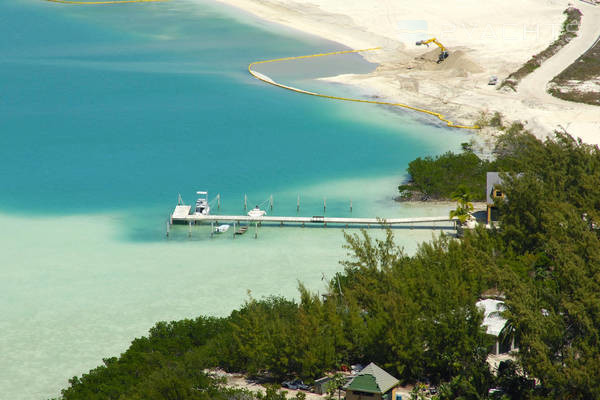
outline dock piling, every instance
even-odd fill
[[[298,193],[297,200],[297,213],[299,213],[300,207],[300,196]]]
[[[220,209],[220,194],[221,193],[217,194],[217,209]]]
[[[169,237],[170,231],[170,222],[171,221],[167,220],[166,225],[166,236]]]
[[[244,194],[244,210],[247,211],[247,194]]]
[[[255,239],[257,238],[258,234],[258,222],[255,222]]]
[[[211,222],[211,228],[210,237],[212,240],[214,233],[214,222]]]
[[[324,215],[326,212],[326,197],[324,197],[323,202]]]
[[[188,230],[188,237],[190,237],[191,239],[192,233],[192,221],[189,221]]]
[[[273,196],[271,193],[270,198],[270,211],[274,210],[273,209]]]

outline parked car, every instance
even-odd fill
[[[354,364],[356,365],[351,365],[351,372],[355,374],[356,374],[363,370],[364,368],[365,367],[361,364]]]
[[[282,383],[282,387],[294,390],[303,390],[308,391],[310,390],[310,386],[305,384],[304,383],[303,381],[299,379],[295,379],[295,380],[286,381]]]
[[[490,399],[502,399],[505,394],[505,393],[502,389],[498,388],[492,388],[488,390],[488,395]]]

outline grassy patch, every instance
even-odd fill
[[[600,79],[600,40],[597,44],[580,57],[572,64],[552,80],[549,92],[554,96],[565,100],[590,104],[595,105],[600,105],[600,92],[587,91],[583,91],[575,87],[570,87],[572,82],[579,82],[581,83],[595,79]]]
[[[507,87],[516,91],[519,82],[526,76],[533,72],[542,65],[544,61],[551,57],[572,40],[576,36],[579,29],[582,15],[580,10],[573,7],[569,7],[563,12],[566,16],[565,20],[563,23],[561,32],[558,38],[543,51],[535,55],[516,71],[510,74],[502,83],[499,88]]]

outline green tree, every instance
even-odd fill
[[[278,385],[267,385],[266,390],[264,394],[259,392],[255,395],[257,400],[287,400],[286,392],[279,389]]]
[[[339,373],[335,373],[331,378],[328,384],[327,395],[327,399],[334,400],[336,396],[336,391],[338,399],[342,398],[341,397],[341,388],[345,385],[346,381],[345,377]]]
[[[496,164],[479,158],[469,147],[464,147],[463,153],[457,154],[449,152],[434,158],[432,157],[418,158],[410,162],[407,171],[411,180],[409,185],[400,185],[398,189],[401,193],[408,191],[417,190],[427,197],[435,199],[449,199],[454,191],[460,186],[465,186],[472,195],[472,200],[485,200],[486,178],[486,172],[496,170]]]
[[[450,218],[458,218],[461,224],[464,224],[470,217],[471,213],[474,209],[472,202],[471,204],[472,197],[471,193],[468,188],[464,185],[459,185],[455,191],[451,195],[452,200],[457,201],[457,207],[455,210],[451,210],[449,214]]]

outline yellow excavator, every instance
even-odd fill
[[[416,42],[416,46],[425,45],[429,48],[429,43],[434,43],[440,48],[441,52],[438,57],[437,63],[439,64],[440,63],[444,61],[449,56],[449,52],[447,50],[444,45],[442,45],[436,38],[432,38],[428,40],[423,40]]]

